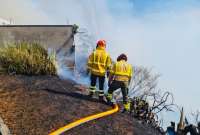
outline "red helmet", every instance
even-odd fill
[[[97,42],[97,46],[100,47],[106,47],[106,41],[104,40],[100,40]]]
[[[117,61],[119,61],[123,60],[127,61],[127,57],[126,54],[122,54],[117,57]]]

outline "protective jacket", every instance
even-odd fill
[[[111,60],[110,56],[105,50],[105,48],[101,47],[96,47],[98,48],[94,51],[93,51],[91,55],[89,56],[87,65],[89,70],[90,70],[92,74],[100,76],[105,76],[106,71],[110,69],[111,64]]]
[[[110,72],[113,77],[113,80],[122,81],[130,81],[131,78],[133,73],[132,66],[129,64],[124,60],[119,60],[121,61],[116,62],[111,69],[111,70]]]

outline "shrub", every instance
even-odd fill
[[[38,43],[18,42],[17,43],[7,44],[0,48],[0,63],[2,68],[9,73],[23,74],[26,75],[56,75],[57,71],[56,70],[56,60],[55,53],[50,53],[52,54],[48,55],[48,51]]]

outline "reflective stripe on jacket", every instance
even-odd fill
[[[88,61],[88,68],[91,72],[93,74],[97,75],[104,76],[107,70],[109,70],[109,69],[111,65],[111,59],[109,55],[105,50],[104,48],[99,47],[89,56]]]
[[[133,73],[132,66],[125,61],[126,60],[122,60],[117,62],[113,65],[111,72],[111,73],[114,77],[114,80],[121,81],[129,81],[132,76]]]

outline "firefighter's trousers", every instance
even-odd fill
[[[99,84],[99,97],[103,97],[104,95],[104,88],[105,76],[100,76],[92,74],[91,73],[90,81],[91,79],[90,88],[90,94],[93,95],[94,94],[96,90],[96,86],[97,80],[98,78]]]
[[[124,107],[126,110],[130,110],[130,103],[128,97],[128,82],[122,81],[118,81],[114,80],[110,85],[108,91],[107,99],[110,100],[112,99],[112,95],[114,91],[120,88],[121,88],[122,93],[123,97],[123,101]]]

